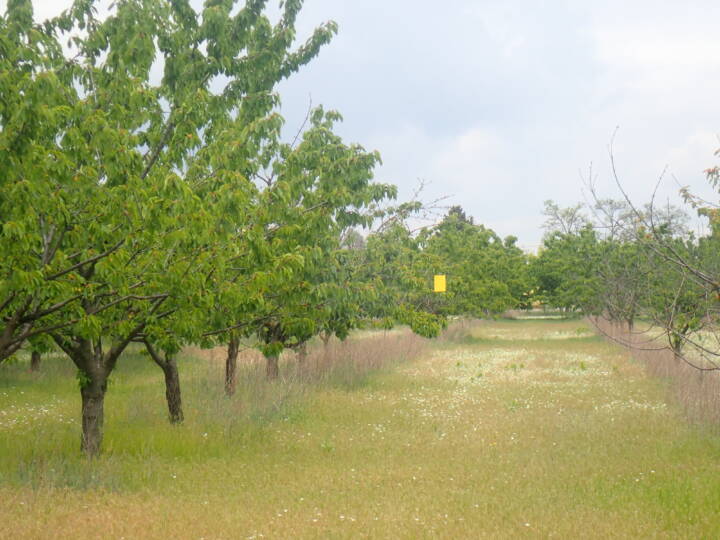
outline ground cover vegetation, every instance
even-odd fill
[[[581,320],[520,319],[456,323],[443,338],[430,342],[398,328],[384,333],[364,329],[344,342],[329,340],[333,357],[325,356],[321,339],[309,344],[305,370],[299,368],[293,352],[281,354],[280,367],[285,376],[275,382],[266,381],[264,356],[251,348],[240,353],[236,396],[227,400],[222,385],[225,349],[185,352],[177,357],[184,377],[186,416],[182,427],[169,425],[162,410],[162,375],[134,345],[116,369],[108,396],[107,428],[102,456],[90,461],[77,452],[76,394],[67,382],[74,377],[70,363],[58,357],[48,358],[39,374],[30,373],[22,363],[7,365],[0,394],[2,434],[7,443],[0,455],[1,534],[27,538],[48,536],[86,538],[109,537],[179,538],[316,537],[444,538],[513,537],[655,537],[712,538],[718,536],[718,438],[686,422],[680,409],[668,403],[665,384],[645,374],[644,366]],[[370,369],[358,378],[362,365]]]

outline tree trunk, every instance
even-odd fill
[[[102,338],[92,340],[75,336],[67,338],[57,334],[52,334],[53,340],[72,360],[78,369],[78,377],[80,385],[82,404],[82,426],[81,449],[88,457],[93,457],[99,454],[103,436],[104,408],[104,399],[107,389],[107,384],[109,376],[115,367],[117,360],[136,334],[145,328],[141,325],[135,329],[122,339],[115,341],[108,351],[104,354]]]
[[[41,357],[41,353],[37,351],[32,351],[31,356],[30,371],[33,372],[38,372],[40,369]]]
[[[278,354],[266,357],[266,375],[269,380],[276,380],[279,376],[279,371]]]
[[[307,342],[303,342],[297,346],[297,358],[298,362],[301,366],[305,365],[307,358],[308,354],[307,349]]]
[[[684,337],[689,329],[689,325],[684,325],[681,329],[672,332],[672,335],[670,340],[672,349],[676,360],[682,359],[682,350],[684,347],[685,342]]]
[[[171,424],[181,423],[184,419],[182,406],[180,380],[176,361],[174,356],[167,353],[164,354],[164,359],[154,348],[149,341],[145,340],[145,345],[148,352],[153,360],[163,371],[165,380],[166,398],[169,414],[169,420]]]
[[[92,374],[83,371],[84,378],[81,382],[82,412],[82,429],[81,450],[89,457],[94,457],[99,454],[103,436],[104,408],[104,399],[107,388],[107,374],[101,372]]]
[[[229,342],[226,362],[225,379],[225,392],[228,397],[234,395],[236,388],[236,383],[237,359],[239,351],[239,339],[232,336]]]
[[[81,417],[82,421],[81,450],[90,458],[97,456],[100,452],[103,436],[104,410],[104,400],[107,389],[108,378],[114,367],[120,349],[115,349],[107,355],[103,354],[101,340],[93,341],[86,339],[79,339],[70,344],[58,337],[53,336],[56,342],[73,361],[78,369],[78,377],[81,395],[82,407]]]
[[[325,332],[320,336],[323,343],[323,352],[322,356],[323,368],[325,368],[330,362],[330,349],[329,344],[332,336],[329,332]]]
[[[174,357],[167,355],[162,368],[165,376],[166,394],[166,398],[168,406],[170,423],[175,424],[182,423],[184,419],[181,396],[181,390],[178,370],[176,361]]]

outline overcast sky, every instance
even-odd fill
[[[448,204],[459,204],[478,221],[503,235],[517,235],[522,245],[532,249],[540,242],[543,201],[550,198],[565,206],[583,200],[583,180],[591,167],[602,196],[619,197],[610,176],[608,146],[616,130],[614,153],[621,180],[636,202],[648,199],[662,171],[668,167],[661,197],[677,199],[678,182],[712,197],[702,170],[720,162],[713,154],[720,146],[720,62],[720,2],[714,1],[515,1],[453,0],[444,4],[427,0],[306,0],[299,24],[299,38],[306,38],[317,24],[332,19],[339,23],[339,34],[312,63],[280,87],[289,129],[302,123],[309,101],[340,111],[346,119],[339,131],[349,140],[380,151],[384,162],[376,178],[399,185],[402,197],[409,197],[420,178],[428,182],[425,199],[451,195]],[[34,1],[38,18],[61,10],[70,0]]]

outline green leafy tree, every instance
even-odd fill
[[[341,235],[348,227],[369,225],[372,218],[369,208],[395,193],[395,187],[372,182],[374,168],[379,161],[377,152],[366,152],[360,145],[346,145],[334,131],[334,125],[340,118],[338,114],[318,108],[311,114],[311,125],[297,146],[283,145],[279,147],[278,158],[273,164],[273,174],[267,187],[266,224],[273,232],[268,238],[267,248],[277,256],[284,253],[293,253],[303,261],[301,269],[289,272],[272,288],[272,294],[266,295],[264,304],[266,313],[257,333],[262,344],[261,350],[267,359],[269,379],[278,377],[278,354],[287,346],[298,346],[323,330],[346,336],[352,324],[352,305],[343,291],[344,281],[336,272],[341,254]]]
[[[708,310],[717,301],[699,284],[673,266],[655,259],[656,264],[652,266],[647,285],[647,296],[644,308],[644,314],[655,326],[665,329],[669,346],[677,358],[681,356],[686,344],[690,341],[692,335],[697,335],[710,322],[707,316]],[[694,264],[699,264],[697,246],[690,244],[681,247],[681,241],[675,241],[675,248],[688,261]]]
[[[362,284],[362,293],[360,297],[363,319],[388,329],[398,324],[406,324],[417,334],[426,337],[436,337],[446,325],[446,317],[444,313],[444,298],[432,292],[432,269],[425,262],[418,237],[412,234],[402,219],[388,221],[388,226],[368,237],[366,248],[355,255],[358,261],[354,266],[357,270],[354,280]]]
[[[568,311],[580,310],[589,313],[599,314],[602,310],[599,300],[600,290],[600,279],[596,271],[599,258],[598,239],[594,230],[587,226],[577,234],[555,232],[545,237],[542,247],[537,257],[533,260],[530,272],[535,283],[536,295],[544,304]]]
[[[625,324],[632,331],[636,319],[642,314],[643,307],[648,299],[648,281],[652,269],[652,265],[647,253],[638,241],[617,239],[613,240],[609,239],[599,241],[595,269],[599,291],[596,297],[597,305],[593,311],[599,312],[612,321]]]
[[[447,274],[449,279],[445,310],[448,314],[481,317],[496,315],[519,305],[523,295],[528,289],[526,258],[521,250],[515,246],[515,239],[511,237],[504,242],[491,230],[481,225],[475,225],[471,219],[467,219],[461,209],[452,211],[436,226],[424,232],[421,239],[424,259],[432,268],[434,274]]]
[[[59,17],[40,26],[33,24],[31,2],[11,2],[0,26],[3,65],[0,146],[0,169],[3,186],[2,263],[0,288],[2,317],[1,359],[38,334],[49,334],[78,366],[83,404],[83,449],[92,456],[99,451],[102,433],[104,397],[108,378],[129,342],[140,338],[160,344],[166,353],[177,349],[179,340],[196,338],[196,330],[188,330],[177,313],[191,314],[213,306],[218,284],[212,280],[230,236],[243,229],[243,206],[252,199],[252,184],[247,174],[261,159],[266,117],[277,103],[272,86],[311,59],[335,31],[334,23],[318,28],[307,43],[293,52],[294,24],[302,2],[287,2],[275,26],[263,13],[265,1],[250,2],[236,11],[233,2],[208,2],[199,14],[186,1],[119,1],[105,20],[97,20],[92,1],[79,1]],[[164,70],[158,83],[153,75],[154,64]],[[71,51],[65,53],[59,43],[70,42]],[[226,84],[216,91],[218,79]]]

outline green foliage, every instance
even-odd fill
[[[317,28],[306,43],[294,49],[296,17],[302,2],[284,2],[276,24],[264,13],[265,3],[211,2],[198,13],[186,2],[123,0],[112,5],[108,16],[100,20],[93,0],[77,0],[69,10],[40,26],[33,24],[30,2],[12,2],[0,23],[0,180],[2,188],[0,242],[0,362],[29,340],[40,341],[48,334],[73,360],[79,369],[101,388],[130,341],[143,339],[172,355],[188,342],[207,344],[230,327],[274,316],[274,307],[291,314],[286,326],[290,335],[312,332],[312,317],[297,315],[297,301],[284,306],[275,294],[299,284],[294,297],[307,288],[297,279],[326,246],[316,240],[330,223],[353,224],[356,209],[392,190],[369,185],[368,172],[380,157],[355,146],[345,146],[331,130],[338,115],[317,110],[299,148],[279,144],[282,119],[277,113],[276,84],[310,61],[337,30],[333,22]],[[269,170],[279,181],[264,191],[257,181]],[[159,80],[154,65],[163,69]]]
[[[602,238],[590,225],[575,233],[550,232],[545,238],[543,249],[532,265],[532,273],[536,281],[540,300],[547,305],[603,317],[632,329],[637,318],[644,318],[665,331],[671,349],[678,355],[691,338],[714,320],[715,286],[712,276],[718,276],[716,234],[697,240],[687,233],[685,225],[687,218],[681,210],[671,207],[659,211],[647,204],[640,210],[622,201],[603,200],[597,202],[595,209],[603,213],[597,229],[605,231]]]
[[[666,329],[670,346],[676,353],[680,353],[690,335],[699,331],[707,324],[711,322],[707,317],[717,299],[708,294],[701,284],[674,265],[668,265],[666,261],[662,260],[661,255],[653,252],[646,286],[647,290],[643,313],[656,325]],[[666,238],[665,243],[688,264],[700,268],[707,267],[708,260],[703,257],[704,250],[693,242],[677,238]],[[706,240],[702,245],[708,245]]]
[[[77,369],[76,374],[76,380],[80,389],[83,389],[89,386],[91,382],[91,379],[85,371],[81,369]]]
[[[297,145],[275,142],[264,172],[257,174],[258,183],[257,202],[251,210],[252,238],[242,249],[243,268],[232,279],[241,279],[257,289],[253,310],[248,311],[244,302],[225,310],[226,324],[246,319],[245,333],[255,332],[260,339],[263,352],[274,356],[278,348],[300,345],[321,331],[343,338],[357,325],[358,288],[347,265],[349,250],[341,244],[343,231],[355,226],[368,226],[372,220],[371,206],[396,193],[394,186],[373,183],[373,170],[379,159],[377,152],[366,152],[360,145],[346,144],[333,130],[340,115],[317,108],[312,112],[308,129],[304,131]]]
[[[432,337],[441,326],[445,317],[442,312],[441,299],[433,294],[431,288],[432,276],[428,274],[419,242],[400,221],[395,221],[383,231],[368,236],[366,247],[354,254],[354,280],[363,284],[362,289],[361,309],[365,319],[380,321],[380,327],[388,328],[398,323],[409,325],[421,335]]]
[[[398,311],[396,316],[400,322],[407,324],[414,333],[427,338],[433,338],[438,336],[441,331],[447,327],[447,319],[433,314],[422,311],[401,306]]]
[[[435,227],[424,232],[420,237],[429,271],[435,274],[446,274],[449,279],[444,308],[446,314],[482,317],[497,315],[521,304],[523,293],[529,290],[526,255],[515,245],[515,239],[511,237],[504,242],[491,230],[476,224],[466,218],[459,207],[455,212],[451,212]]]
[[[535,282],[535,295],[538,300],[553,307],[571,311],[580,309],[591,313],[597,311],[600,285],[598,276],[595,271],[599,258],[599,243],[596,233],[590,228],[584,228],[577,234],[555,232],[546,237],[541,252],[532,261],[530,272]]]
[[[521,304],[529,285],[526,256],[515,244],[515,239],[511,237],[503,241],[492,231],[481,225],[475,225],[460,207],[453,207],[439,224],[414,234],[403,223],[407,217],[401,209],[398,219],[389,220],[386,227],[368,237],[364,248],[356,254],[358,272],[354,279],[366,284],[367,292],[363,304],[364,317],[407,324],[415,332],[426,337],[435,337],[446,325],[448,316],[467,315],[481,317],[494,316]],[[448,276],[448,290],[444,293],[435,293],[432,289],[433,277],[436,273]]]
[[[229,299],[246,308],[255,306],[263,291],[230,287],[224,267],[236,261],[246,247],[236,245],[240,232],[252,227],[258,212],[249,212],[262,202],[253,176],[265,168],[276,149],[282,119],[273,111],[278,102],[273,86],[312,59],[337,30],[334,22],[319,27],[305,44],[293,51],[294,23],[301,3],[285,3],[280,21],[273,25],[263,12],[264,2],[232,8],[235,2],[208,4],[200,14],[186,3],[148,2],[125,1],[114,4],[108,17],[99,21],[93,1],[78,1],[58,17],[40,26],[33,25],[30,2],[12,2],[0,23],[0,86],[4,98],[0,104],[0,174],[2,185],[0,244],[5,257],[0,262],[0,306],[5,340],[0,345],[0,360],[14,351],[27,339],[50,332],[69,350],[82,341],[108,340],[119,349],[141,332],[167,351],[177,350],[182,342],[202,340],[204,331],[220,322],[207,316],[218,302]],[[285,257],[275,267],[284,276],[290,271]],[[159,83],[152,73],[154,64],[164,69]],[[64,42],[73,48],[72,59],[63,52]],[[226,83],[216,92],[218,77]]]

